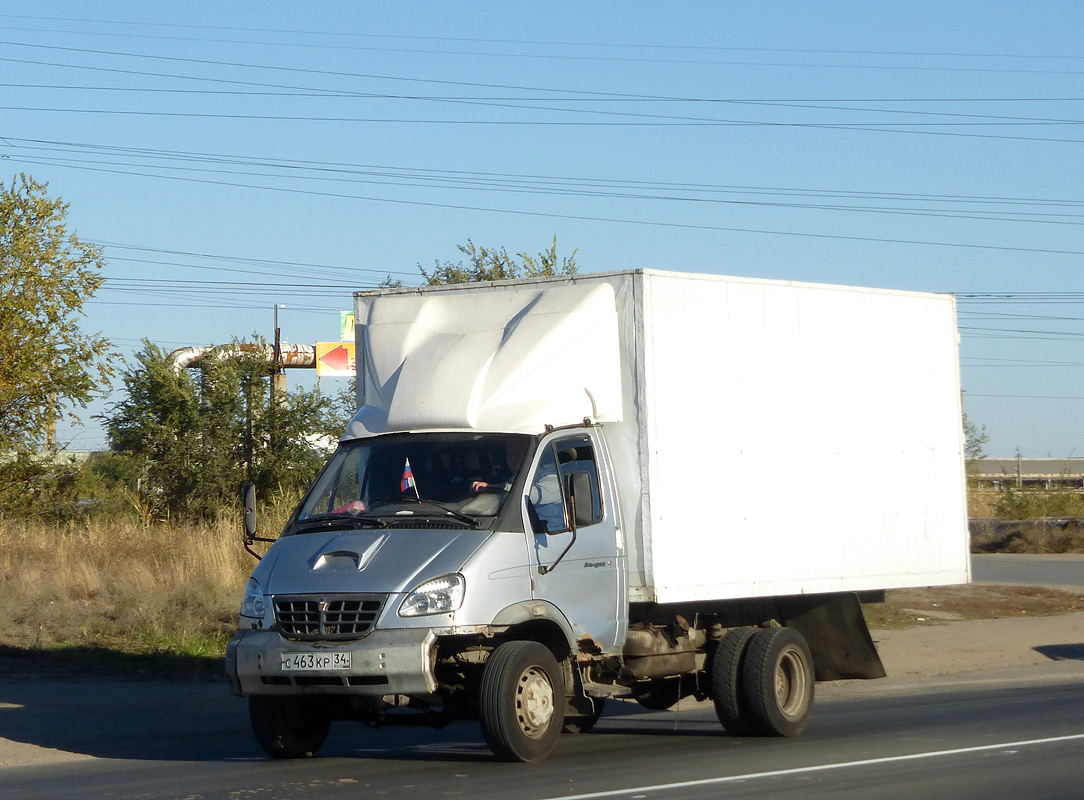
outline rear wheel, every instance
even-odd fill
[[[797,631],[787,628],[768,628],[757,631],[749,642],[743,661],[741,673],[741,695],[748,721],[754,732],[762,736],[796,736],[804,729],[811,715],[814,696],[814,675],[812,658],[806,641]]]
[[[294,759],[313,755],[325,741],[330,725],[330,719],[325,708],[319,701],[306,697],[271,695],[254,695],[249,697],[249,711],[250,721],[257,741],[268,754],[277,758]]]
[[[713,702],[718,719],[726,731],[733,736],[751,736],[754,732],[749,723],[741,693],[741,672],[742,662],[748,645],[758,629],[750,627],[738,627],[727,632],[717,646],[711,665],[711,682]]]
[[[543,759],[552,751],[562,730],[565,703],[563,682],[557,661],[549,649],[539,643],[528,641],[512,641],[500,645],[490,655],[483,670],[480,691],[480,713],[483,733],[488,746],[497,757],[506,761],[531,761]]]

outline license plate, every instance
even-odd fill
[[[306,653],[281,653],[281,670],[286,671],[310,671],[333,670],[348,670],[351,666],[351,652],[340,652],[320,653],[308,652]]]

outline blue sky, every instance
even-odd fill
[[[0,16],[0,181],[26,171],[70,203],[69,223],[81,237],[105,247],[107,283],[87,306],[86,328],[103,331],[129,357],[144,337],[167,348],[220,343],[256,332],[270,338],[275,303],[285,340],[302,344],[337,338],[338,310],[387,274],[419,284],[418,264],[460,259],[455,246],[466,241],[536,253],[553,239],[588,272],[641,267],[957,293],[966,411],[989,434],[989,455],[1084,456],[1084,246],[1081,185],[1084,122],[1084,7],[1076,3],[924,3],[506,4],[87,3],[8,0]],[[106,437],[94,423],[58,429],[73,450],[102,447]],[[289,380],[306,384],[313,376],[294,371]]]

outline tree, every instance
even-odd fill
[[[965,411],[962,419],[965,441],[965,458],[968,463],[984,457],[985,453],[983,447],[988,441],[988,437],[985,426],[978,426],[970,421]]]
[[[332,445],[357,408],[352,382],[335,396],[303,391],[276,395],[273,403],[269,394],[270,363],[261,356],[243,352],[248,348],[262,353],[262,343],[234,342],[201,359],[199,372],[176,370],[164,351],[145,340],[143,349],[123,372],[126,397],[103,416],[112,446],[127,462],[109,468],[139,475],[142,500],[155,514],[214,519],[220,508],[234,505],[242,482],[252,481],[260,494],[306,489],[325,459],[317,440]],[[432,274],[421,271],[430,285],[542,275],[575,274],[575,252],[561,260],[557,255],[556,236],[550,248],[533,256],[519,252],[514,259],[503,249],[479,248],[470,241],[458,249],[468,257],[469,265],[438,262]],[[389,275],[381,288],[402,286]]]
[[[517,253],[519,260],[509,255],[505,247],[497,248],[478,247],[469,238],[466,245],[457,245],[457,249],[468,257],[468,264],[436,261],[433,272],[427,272],[419,263],[419,269],[423,277],[429,285],[456,284],[484,281],[505,280],[530,277],[576,274],[578,266],[575,260],[576,250],[570,255],[559,260],[557,253],[557,239],[554,235],[551,247],[534,256],[524,253]]]
[[[321,444],[330,445],[341,432],[332,414],[332,399],[313,391],[277,392],[271,402],[269,380],[271,365],[263,355],[263,343],[234,342],[201,359],[198,372],[177,369],[164,351],[147,341],[123,374],[126,397],[103,416],[112,446],[135,464],[141,477],[143,501],[160,515],[214,519],[221,507],[234,505],[241,484],[251,480],[262,494],[305,489],[325,460]]]
[[[969,479],[973,481],[973,476],[977,471],[977,461],[985,456],[983,448],[989,438],[986,432],[985,426],[979,426],[969,420],[965,411],[962,417],[964,439],[965,471]]]
[[[68,409],[83,408],[92,397],[107,390],[113,370],[108,360],[113,354],[111,344],[100,334],[85,334],[78,325],[83,306],[101,286],[103,261],[100,249],[67,232],[65,221],[69,206],[59,198],[49,198],[46,186],[21,173],[9,186],[0,183],[0,452],[23,451],[39,447],[45,441],[47,428]]]

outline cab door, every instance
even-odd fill
[[[536,451],[524,501],[524,523],[530,551],[534,598],[551,602],[562,611],[580,640],[590,639],[602,652],[612,652],[623,643],[626,631],[627,581],[615,499],[610,489],[604,451],[595,431],[566,431],[546,437]],[[590,503],[590,514],[582,506],[578,515],[585,520],[578,526],[572,526],[569,491],[569,478],[579,472],[578,484],[590,487],[589,497],[577,497],[577,503]],[[583,644],[592,650],[590,641]]]

